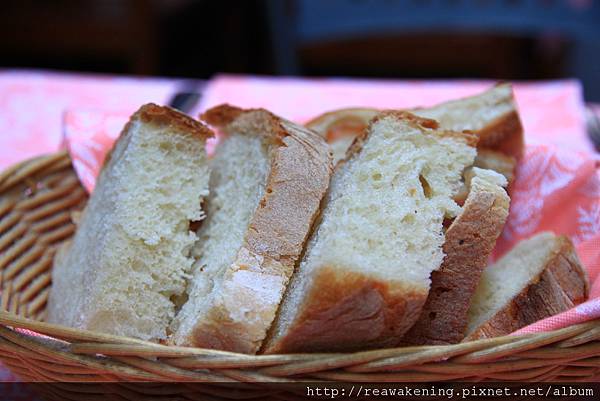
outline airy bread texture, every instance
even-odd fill
[[[570,240],[564,236],[556,236],[550,232],[542,232],[518,244],[495,264],[484,270],[471,304],[467,334],[467,340],[494,337],[508,334],[536,321],[556,314],[573,307],[587,299],[589,288],[587,273],[580,263]]]
[[[285,352],[346,351],[394,345],[417,319],[428,292],[431,272],[439,267],[443,258],[443,219],[460,213],[460,208],[451,198],[461,185],[462,170],[474,160],[476,139],[473,135],[439,131],[435,121],[421,119],[409,113],[384,112],[372,121],[367,132],[353,144],[348,161],[336,169],[318,225],[309,243],[305,254],[291,282],[265,347],[265,353]]]
[[[479,138],[478,149],[492,149],[511,157],[518,158],[522,155],[524,148],[523,130],[513,96],[511,84],[500,84],[480,94],[457,100],[446,102],[430,108],[421,108],[410,111],[415,114],[422,117],[437,120],[442,129],[456,131],[470,130],[474,132]],[[339,161],[344,159],[347,150],[351,144],[353,139],[366,129],[370,120],[379,112],[375,109],[369,108],[346,108],[325,113],[311,120],[305,124],[308,128],[313,129],[327,140],[331,147],[334,155],[334,165]],[[482,165],[479,167],[488,168]]]
[[[248,353],[255,353],[261,345],[271,324],[297,260],[302,250],[328,185],[332,167],[327,145],[318,135],[261,109],[244,110],[224,105],[209,110],[202,116],[207,122],[220,128],[225,134],[224,140],[217,146],[211,181],[211,194],[208,200],[208,217],[198,232],[200,240],[194,250],[198,260],[193,272],[193,278],[187,290],[188,298],[172,325],[170,343]]]
[[[72,244],[57,255],[52,277],[53,283],[48,303],[48,321],[78,328],[156,341],[167,338],[166,328],[175,315],[176,306],[174,300],[184,293],[187,280],[193,261],[189,251],[197,238],[189,229],[190,221],[200,221],[204,216],[201,207],[202,200],[208,193],[209,168],[204,148],[206,138],[212,136],[212,132],[202,124],[169,108],[148,104],[133,115],[106,161],[90,199],[82,215]]]
[[[470,191],[460,215],[455,219],[446,232],[443,249],[445,257],[440,269],[431,274],[431,289],[418,321],[406,334],[401,343],[418,345],[425,344],[432,345],[453,344],[463,340],[467,326],[469,306],[482,272],[487,265],[488,259],[503,228],[508,214],[510,199],[503,188],[507,183],[505,177],[491,170],[484,170],[474,167],[472,173]]]

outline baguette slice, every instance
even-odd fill
[[[511,84],[500,84],[478,95],[443,103],[433,107],[413,109],[411,112],[419,116],[436,120],[443,129],[457,131],[470,130],[477,134],[479,138],[478,148],[495,150],[517,159],[522,155],[524,148],[523,130],[513,96]],[[352,143],[352,139],[365,130],[369,122],[379,112],[375,109],[369,108],[348,108],[328,112],[316,117],[304,125],[314,130],[325,138],[332,148],[334,156],[334,165],[340,160],[344,159],[346,151]]]
[[[203,219],[201,201],[208,193],[209,169],[205,149],[205,140],[214,134],[199,122],[169,108],[149,104],[142,107],[132,116],[105,162],[92,195],[78,222],[78,228],[72,241],[57,254],[52,274],[53,283],[48,302],[48,321],[73,327],[155,341],[165,339],[167,326],[176,313],[173,299],[185,292],[185,282],[193,261],[189,250],[197,238],[189,229],[190,222]]]
[[[327,145],[317,134],[263,110],[242,110],[225,104],[209,110],[202,116],[207,122],[219,128],[226,136],[218,146],[212,163],[213,169],[207,216],[198,232],[200,239],[194,252],[198,259],[187,293],[188,298],[172,325],[170,343],[254,354],[260,346],[273,320],[287,284],[304,245],[328,185],[332,167]]]
[[[469,306],[482,272],[487,265],[488,259],[502,230],[508,214],[510,199],[503,188],[507,183],[503,176],[493,171],[473,168],[473,178],[471,179],[470,192],[463,207],[462,213],[455,219],[446,232],[443,249],[446,256],[440,269],[431,274],[431,289],[419,319],[403,338],[402,344],[426,345],[458,344],[464,337],[467,325]]]
[[[589,294],[588,274],[579,261],[571,241],[566,236],[557,236],[549,232],[542,232],[518,244],[495,264],[485,269],[471,304],[466,340],[472,340],[506,335],[523,327],[571,308],[585,301]]]
[[[443,221],[445,216],[455,216],[461,209],[451,198],[461,185],[461,175],[464,168],[472,163],[475,156],[476,137],[471,134],[437,131],[437,122],[419,118],[409,113],[390,111],[381,114],[373,119],[368,130],[358,138],[349,152],[349,159],[336,168],[318,226],[312,236],[302,261],[293,277],[263,351],[267,353],[359,350],[395,345],[418,317],[428,293],[431,272],[439,267],[443,258]]]

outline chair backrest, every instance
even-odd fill
[[[504,36],[537,36],[543,33],[557,34],[566,38],[571,43],[567,74],[581,78],[589,98],[600,100],[600,82],[597,78],[600,71],[600,0],[271,0],[267,3],[272,36],[272,44],[277,73],[290,75],[301,74],[297,51],[302,45],[330,41],[369,37],[401,35],[405,33],[445,33],[449,32],[483,34],[500,34]]]
[[[522,35],[526,35],[549,31],[571,37],[588,37],[594,34],[600,41],[600,2],[592,0],[327,0],[323,1],[307,0],[295,0],[293,4],[293,16],[294,38],[297,43],[303,43],[331,39],[339,39],[378,34],[399,34],[407,32],[470,31]]]

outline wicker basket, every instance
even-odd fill
[[[445,346],[427,346],[391,349],[343,354],[316,354],[251,356],[225,352],[183,347],[169,347],[132,339],[85,331],[44,323],[45,307],[51,283],[52,259],[58,245],[74,233],[71,214],[82,209],[88,197],[79,182],[66,152],[32,159],[15,166],[0,175],[0,281],[1,295],[0,328],[0,358],[15,374],[28,381],[108,382],[123,399],[138,399],[125,382],[138,381],[185,382],[206,382],[216,386],[218,382],[312,381],[377,382],[382,381],[427,382],[447,380],[474,381],[490,380],[547,381],[587,381],[600,377],[600,319],[551,332],[532,335],[504,337]],[[185,386],[172,386],[173,394],[184,394]],[[170,386],[160,388],[165,393]]]

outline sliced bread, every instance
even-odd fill
[[[443,103],[430,108],[421,108],[410,111],[421,117],[433,119],[439,122],[441,128],[448,130],[460,131],[467,130],[473,131],[479,138],[478,148],[495,150],[512,157],[519,158],[524,150],[523,130],[513,96],[511,84],[500,84],[478,95]],[[332,149],[334,156],[334,164],[343,159],[347,150],[356,136],[365,130],[370,120],[379,112],[375,109],[369,108],[346,108],[325,113],[304,124],[326,138]]]
[[[508,214],[510,200],[504,188],[507,183],[503,176],[490,170],[483,170],[475,167],[472,171],[473,176],[470,181],[470,191],[461,213],[452,223],[446,232],[443,249],[445,256],[441,268],[431,274],[431,289],[420,316],[416,323],[406,334],[401,343],[419,345],[424,344],[433,345],[458,343],[464,338],[468,317],[469,306],[482,272],[487,265],[488,259],[502,230]]]
[[[475,132],[479,138],[478,148],[496,150],[518,159],[522,156],[524,149],[524,142],[523,129],[515,103],[512,86],[507,83],[496,85],[496,86],[478,95],[446,102],[430,108],[414,109],[413,113],[422,117],[434,119],[445,129],[461,131],[468,130]]]
[[[542,232],[529,239],[522,241],[493,265],[484,270],[471,303],[466,340],[472,340],[506,335],[525,326],[573,307],[586,300],[589,290],[587,273],[579,261],[571,241],[566,236],[557,236],[549,232]]]
[[[275,314],[318,211],[320,202],[327,189],[332,168],[327,146],[317,134],[261,109],[244,110],[224,104],[209,110],[201,116],[208,123],[219,128],[224,134],[212,161],[211,193],[207,200],[207,217],[198,231],[199,241],[193,252],[198,260],[186,292],[187,299],[170,328],[172,335],[169,340],[171,344],[209,348],[254,354],[261,345]]]
[[[463,168],[472,164],[475,154],[476,137],[470,134],[439,131],[435,121],[422,119],[409,113],[390,111],[378,115],[350,149],[348,160],[336,168],[318,225],[310,240],[303,258],[291,281],[275,322],[263,349],[265,353],[360,350],[395,345],[416,320],[427,297],[431,272],[439,268],[443,258],[443,221],[446,216],[456,216],[461,209],[451,198],[460,186]]]
[[[48,302],[48,321],[78,328],[156,341],[167,338],[167,326],[175,315],[176,307],[174,300],[185,292],[187,278],[193,263],[190,250],[197,238],[189,229],[190,221],[200,221],[204,215],[201,208],[202,199],[208,195],[209,168],[205,151],[205,140],[214,134],[202,124],[170,108],[149,104],[140,108],[131,118],[106,160],[85,210],[79,219],[77,231],[70,245],[64,247],[57,255],[52,274],[53,283]]]

